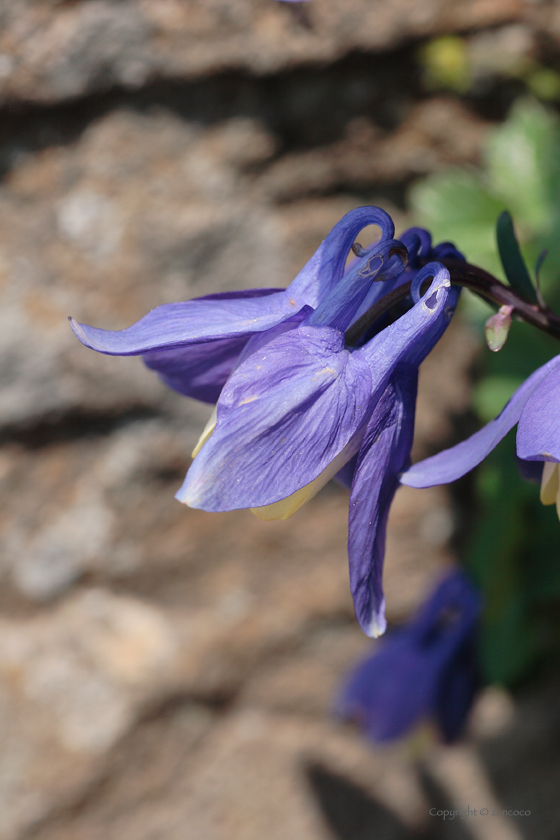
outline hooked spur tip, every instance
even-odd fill
[[[405,270],[409,261],[409,251],[403,243],[398,242],[391,246],[388,252],[388,259],[394,256],[398,256],[401,260],[402,264],[402,270]],[[386,279],[381,272],[375,279],[375,282],[381,282]],[[383,266],[384,261],[383,257],[379,254],[375,256],[380,257]],[[379,270],[380,272],[381,266]]]
[[[365,248],[358,242],[354,242],[351,248],[352,251],[356,256],[361,258],[366,256],[369,251]]]
[[[403,268],[407,267],[409,260],[409,254],[408,250],[404,244],[400,243],[392,247],[389,252],[389,256],[399,256],[403,263]]]

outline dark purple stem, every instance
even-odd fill
[[[533,305],[522,298],[511,289],[485,270],[473,265],[457,260],[441,260],[449,270],[452,284],[467,288],[499,306],[511,306],[518,317],[560,341],[560,318],[547,307]],[[411,280],[390,292],[375,304],[356,321],[345,333],[345,341],[347,345],[354,346],[363,333],[382,315],[410,295]],[[429,281],[427,280],[425,286],[427,288]]]

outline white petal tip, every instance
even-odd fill
[[[367,631],[367,635],[371,638],[378,638],[384,634],[387,628],[387,624],[386,620],[382,617],[377,616],[372,622]]]
[[[175,495],[175,499],[186,506],[193,508],[197,506],[194,499],[190,497],[187,491],[183,485]]]

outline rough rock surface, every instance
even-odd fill
[[[259,74],[275,72],[303,62],[328,62],[352,50],[382,50],[404,43],[408,38],[437,34],[450,28],[464,30],[503,23],[517,16],[524,5],[518,0],[395,0],[390,4],[375,0],[348,0],[343,5],[334,0],[317,0],[304,11],[268,0],[204,0],[80,0],[74,3],[51,1],[38,3],[31,0],[2,0],[0,7],[0,81],[3,97],[52,102],[119,85],[137,87],[156,77],[194,77],[240,67]]]
[[[278,207],[276,201],[287,196],[309,196],[323,183],[329,190],[347,184],[393,180],[397,171],[426,172],[455,156],[455,160],[473,158],[482,129],[456,105],[443,99],[417,108],[399,131],[378,135],[363,124],[347,142],[303,155],[282,156],[258,178],[251,166],[263,165],[273,156],[276,138],[255,120],[236,118],[206,129],[167,113],[148,115],[118,110],[93,123],[74,145],[50,148],[21,160],[10,172],[0,190],[0,381],[3,388],[0,425],[11,425],[65,412],[119,412],[165,408],[186,418],[195,409],[185,401],[172,400],[138,360],[102,357],[78,345],[65,320],[70,313],[80,321],[114,329],[126,327],[157,305],[224,289],[287,285],[337,219],[357,203],[350,197]],[[462,137],[462,143],[450,156],[448,135]],[[443,138],[437,121],[446,125]]]
[[[79,345],[68,328],[66,315],[107,328],[125,327],[159,304],[226,289],[287,285],[339,217],[358,204],[380,203],[403,229],[403,193],[410,180],[449,164],[476,164],[488,118],[452,96],[421,91],[411,41],[446,31],[481,30],[492,38],[502,23],[532,18],[541,29],[556,16],[549,7],[506,0],[401,0],[394,2],[315,0],[304,7],[265,0],[76,0],[0,0],[0,747],[0,840],[344,840],[452,837],[426,818],[431,804],[457,795],[462,771],[453,790],[426,787],[405,749],[373,750],[331,716],[334,693],[344,673],[371,645],[357,627],[348,590],[346,555],[347,494],[330,486],[289,522],[264,523],[244,511],[213,515],[185,508],[173,499],[209,410],[167,391],[139,360],[98,356]],[[385,579],[389,619],[398,622],[414,609],[452,558],[453,511],[444,488],[418,492],[405,487],[398,492],[390,519]],[[453,417],[468,408],[469,372],[477,342],[457,321],[421,370],[415,458],[453,438]],[[515,720],[497,757],[515,755]],[[507,779],[499,789],[506,801],[515,788]],[[519,836],[507,825],[504,840]]]

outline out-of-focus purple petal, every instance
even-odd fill
[[[474,638],[466,639],[464,644],[457,652],[440,677],[440,687],[436,698],[435,715],[439,728],[446,743],[452,743],[458,739],[463,732],[477,689],[480,684],[476,666]]]
[[[234,372],[224,388],[218,404],[217,423],[214,433],[197,456],[177,497],[191,506],[213,511],[265,506],[287,497],[316,478],[349,443],[365,424],[368,414],[372,388],[370,371],[363,360],[355,358],[344,348],[342,332],[327,327],[314,328],[305,325],[279,336],[249,356]]]
[[[361,726],[367,736],[376,741],[383,742],[399,737],[404,734],[422,718],[427,717],[434,702],[439,662],[430,656],[430,651],[424,652],[412,644],[406,631],[396,631],[380,644],[380,649],[358,666],[348,681],[337,707],[340,716],[352,719]]]
[[[419,639],[425,642],[430,639],[435,626],[442,633],[442,643],[446,648],[455,650],[457,646],[474,628],[481,609],[481,597],[466,574],[460,570],[454,569],[446,575],[442,579],[427,601],[421,606],[411,624]],[[441,623],[440,617],[444,619]]]
[[[357,667],[346,682],[337,705],[339,714],[355,719],[375,741],[386,741],[403,735],[422,718],[435,716],[444,727],[444,738],[456,737],[464,721],[473,695],[471,673],[458,675],[457,669],[470,664],[464,657],[473,640],[481,605],[479,595],[462,573],[454,572],[442,581],[414,619],[385,639],[375,651]],[[455,713],[448,709],[444,721],[442,706],[446,698],[460,704]]]
[[[526,401],[520,416],[517,434],[517,453],[520,459],[531,461],[560,461],[560,355],[553,360],[558,363],[551,368],[532,391],[530,399]]]
[[[479,683],[475,652],[477,625],[482,609],[482,601],[481,596],[464,573],[456,571],[443,581],[436,593],[440,596],[440,613],[438,630],[442,635],[442,651],[445,647],[450,654],[439,675],[434,712],[440,730],[446,743],[454,742],[462,733]],[[428,639],[433,631],[428,628]],[[446,639],[447,647],[443,644],[444,635]]]
[[[350,497],[348,547],[351,589],[358,621],[366,634],[375,637],[383,633],[386,627],[382,581],[382,575],[385,546],[386,525],[391,503],[398,485],[398,475],[409,462],[413,436],[414,420],[418,373],[417,367],[402,365],[396,371],[375,409],[366,431],[359,455]]]
[[[464,475],[480,463],[519,420],[524,407],[532,396],[536,388],[548,373],[560,367],[560,355],[536,371],[518,388],[499,416],[469,438],[457,445],[439,453],[414,465],[401,476],[401,483],[419,488],[449,483]],[[518,444],[519,457],[527,457],[520,453]]]

